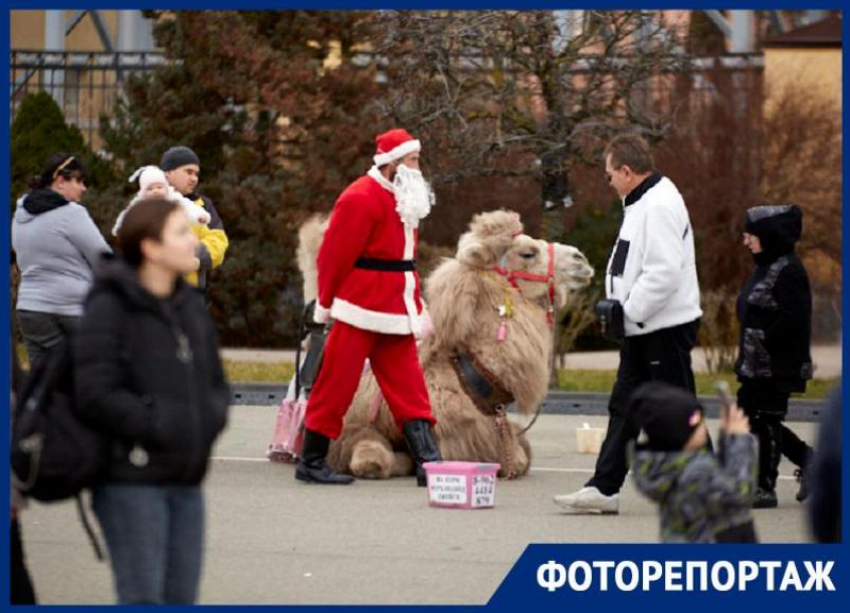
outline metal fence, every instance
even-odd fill
[[[76,126],[81,130],[88,143],[96,148],[99,137],[99,117],[102,112],[110,114],[127,76],[132,73],[147,71],[165,64],[166,60],[161,52],[91,52],[69,51],[12,50],[10,71],[11,87],[11,121],[15,117],[21,101],[26,95],[40,91],[47,91],[56,100],[62,110],[67,122]]]
[[[49,92],[60,106],[67,121],[81,129],[89,145],[97,149],[100,113],[110,114],[128,74],[135,72],[148,71],[167,63],[162,52],[108,52],[11,50],[11,118],[14,119],[21,100],[28,94],[43,90]],[[720,73],[733,76],[738,90],[745,91],[752,87],[747,82],[754,76],[760,80],[763,68],[763,57],[759,54],[737,54],[708,58],[691,58],[691,72],[693,79],[688,97],[690,104],[701,104],[718,94],[710,75]],[[662,112],[682,103],[681,90],[677,88],[671,75],[662,75],[647,83],[642,97],[638,91],[635,102],[643,106],[651,106]],[[365,65],[379,60],[370,54],[362,54],[357,64]],[[583,69],[578,65],[572,69],[578,76]]]

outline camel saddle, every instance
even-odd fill
[[[456,349],[451,355],[450,360],[463,389],[476,406],[484,415],[495,416],[504,413],[508,405],[514,401],[514,395],[500,384],[498,378],[479,361],[473,354]]]

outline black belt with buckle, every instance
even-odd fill
[[[357,268],[389,272],[412,272],[416,270],[416,260],[392,260],[369,258],[361,258],[356,259],[355,266]]]

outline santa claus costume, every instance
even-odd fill
[[[378,135],[375,165],[341,194],[335,205],[318,256],[318,299],[313,318],[319,323],[335,321],[326,344],[322,367],[306,408],[304,446],[295,478],[312,483],[350,484],[352,476],[338,474],[324,463],[330,440],[340,436],[345,414],[355,394],[367,359],[396,422],[404,435],[416,463],[418,485],[426,485],[422,463],[441,459],[430,428],[435,423],[414,338],[423,328],[420,283],[414,267],[419,223],[430,211],[434,196],[413,162],[408,167],[405,157],[420,150],[420,143],[402,128]]]

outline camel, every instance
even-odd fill
[[[576,247],[539,240],[523,234],[523,226],[517,213],[500,210],[476,214],[459,241],[455,258],[445,259],[423,283],[425,300],[433,325],[433,334],[419,341],[419,353],[436,422],[435,435],[443,460],[500,463],[499,477],[512,478],[527,474],[531,461],[531,449],[520,425],[506,418],[506,405],[513,400],[519,413],[532,414],[547,395],[554,332],[553,319],[559,309],[570,304],[571,297],[587,286],[595,273],[585,257]],[[346,416],[341,436],[331,445],[327,461],[335,470],[360,478],[379,479],[414,474],[414,461],[367,365],[353,402]],[[311,218],[299,231],[298,263],[304,278],[305,301],[316,298],[316,258],[327,219]],[[493,392],[486,397],[479,393],[482,378]]]

